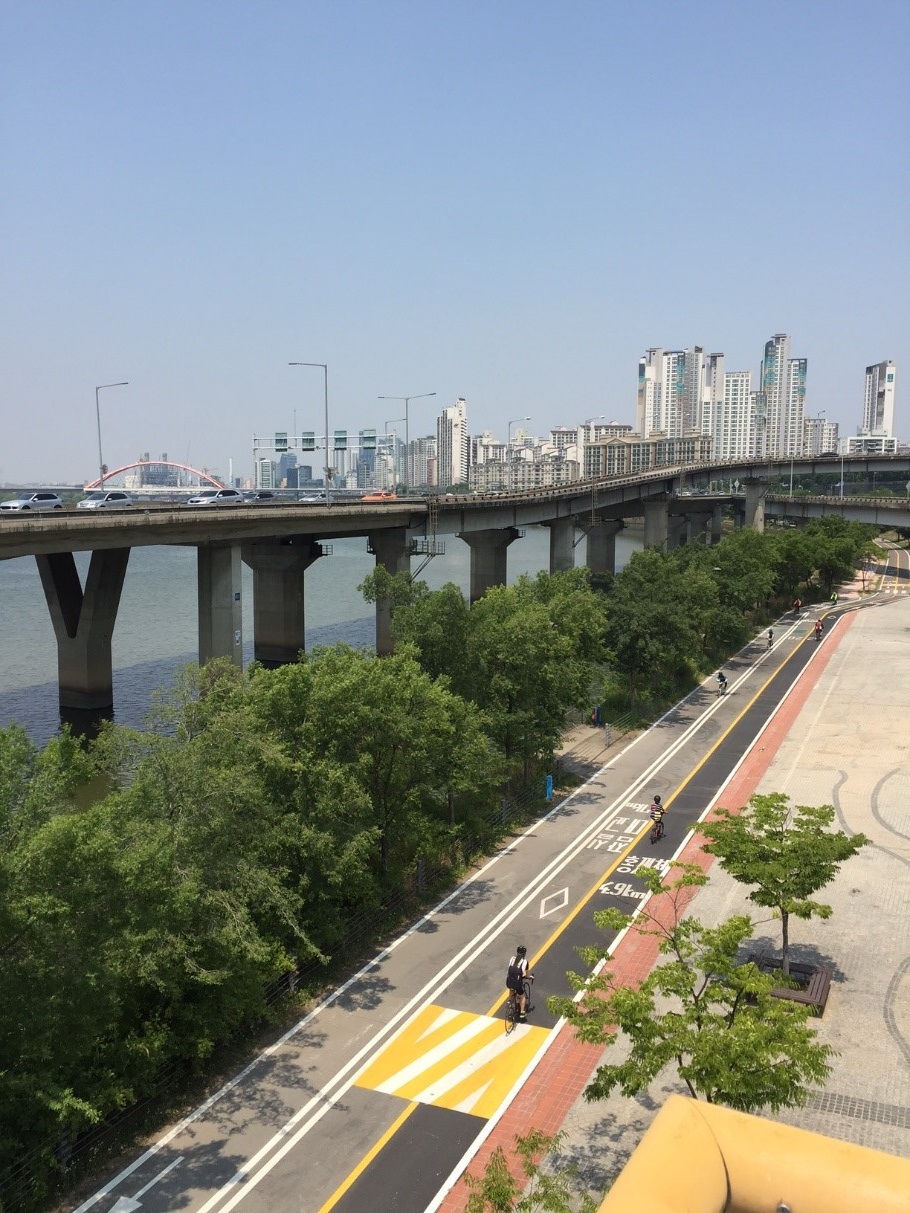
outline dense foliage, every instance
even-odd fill
[[[261,1019],[270,989],[289,970],[331,962],[354,921],[376,911],[412,881],[420,863],[438,866],[463,861],[466,834],[482,834],[501,795],[549,768],[569,710],[589,710],[594,689],[612,681],[628,700],[665,696],[743,642],[774,598],[847,574],[868,541],[867,529],[830,519],[802,532],[735,532],[711,549],[696,545],[675,553],[641,552],[602,594],[583,568],[494,588],[472,607],[454,585],[437,592],[378,568],[363,586],[367,597],[390,601],[396,654],[382,659],[338,646],[272,672],[256,667],[243,674],[222,662],[186,672],[142,732],[111,726],[88,752],[65,734],[38,752],[18,727],[0,731],[0,1173],[36,1148],[50,1176],[59,1144],[141,1097],[167,1063],[200,1066],[219,1045]]]

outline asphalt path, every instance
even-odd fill
[[[554,1039],[555,1020],[545,1005],[548,995],[570,992],[566,973],[583,969],[577,948],[611,941],[593,925],[593,911],[613,906],[630,913],[643,898],[642,866],[665,870],[695,821],[703,814],[819,648],[811,636],[815,617],[824,614],[829,634],[842,607],[778,621],[772,649],[763,635],[725,665],[730,690],[719,698],[711,683],[696,690],[542,820],[520,835],[234,1078],[77,1207],[76,1213],[162,1213],[174,1210],[227,1213],[242,1203],[245,1213],[371,1209],[418,1213],[434,1209],[482,1138]],[[503,1012],[505,968],[517,944],[526,944],[536,978],[529,1021],[506,1037]],[[648,840],[647,806],[658,791],[668,808],[665,837],[653,847]]]

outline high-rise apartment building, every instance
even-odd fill
[[[437,469],[438,487],[444,491],[452,485],[467,483],[469,462],[469,440],[467,428],[466,403],[465,398],[458,398],[455,404],[445,409],[437,421]]]
[[[866,366],[863,420],[862,427],[865,432],[893,437],[897,376],[897,366],[892,360]]]
[[[765,344],[761,372],[761,387],[767,410],[765,453],[770,456],[801,455],[804,436],[804,420],[807,362],[806,358],[792,358],[790,352],[790,339],[787,334],[777,333]]]
[[[698,431],[701,427],[704,390],[705,363],[703,347],[695,346],[691,349],[669,351],[656,347],[649,349],[640,360],[636,414],[636,430],[644,437],[659,433],[675,438]]]
[[[803,453],[810,456],[814,456],[837,451],[839,439],[839,428],[838,423],[827,420],[823,415],[815,418],[804,418],[804,434]]]

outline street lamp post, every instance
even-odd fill
[[[105,473],[103,461],[101,436],[100,415],[99,392],[107,388],[122,386],[127,386],[129,381],[123,381],[119,382],[95,386],[96,406],[96,416],[99,464],[99,488],[103,488],[103,482]]]
[[[393,478],[393,492],[398,483],[398,478],[396,474],[397,454],[397,450],[393,450],[392,466]],[[406,419],[402,417],[385,421],[384,426],[386,437],[388,437],[388,425],[404,421]],[[397,432],[393,430],[394,439],[397,447]]]
[[[530,416],[526,416],[508,421],[507,434],[507,453],[509,474],[508,478],[509,482],[509,489],[511,492],[513,485],[513,475],[512,477],[513,464],[511,446],[511,427],[519,422],[532,420]]]
[[[324,479],[325,503],[329,505],[330,499],[329,484],[331,469],[329,462],[329,421],[327,375],[327,364],[316,362],[294,361],[287,364],[291,366],[304,366],[321,368],[324,372],[324,412],[325,434],[325,456]]]
[[[390,396],[382,395],[377,398],[381,400],[392,400],[403,401],[405,406],[405,439],[403,488],[406,496],[409,492],[409,470],[408,466],[409,454],[409,428],[408,413],[410,400],[417,399],[435,397],[436,391],[414,395],[402,396]]]

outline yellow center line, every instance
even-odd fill
[[[420,1105],[417,1100],[409,1104],[369,1150],[327,1201],[319,1208],[318,1213],[329,1213],[407,1120]],[[579,900],[573,910],[553,932],[533,956],[532,965],[541,959],[593,898],[599,888],[631,854],[650,828],[647,823],[630,844],[610,865]],[[673,802],[730,734],[777,675],[779,667],[765,681],[730,724],[664,803],[665,807]],[[507,991],[498,997],[486,1014],[494,1017],[509,996]],[[809,637],[804,637],[796,647],[806,642]]]
[[[317,1213],[328,1213],[338,1202],[416,1109],[420,1103],[412,1101],[401,1113],[331,1196],[319,1209]]]

